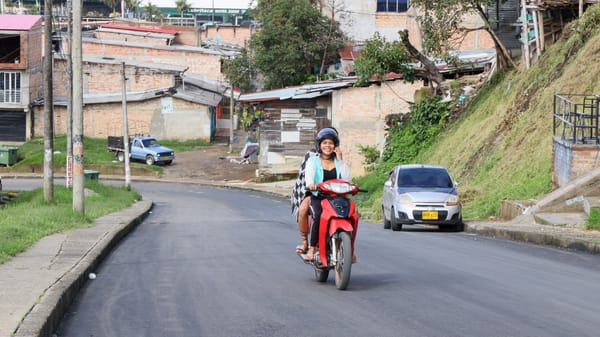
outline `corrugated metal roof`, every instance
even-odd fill
[[[106,28],[99,28],[96,32],[100,32],[116,34],[130,36],[135,36],[140,37],[138,36],[149,37],[159,39],[171,40],[175,38],[175,34],[163,33],[140,31],[130,31],[118,29]]]
[[[226,83],[216,80],[208,78],[207,77],[195,74],[191,74],[185,73],[182,77],[184,84],[191,84],[197,87],[207,90],[215,92],[221,95],[223,95],[228,88],[228,86]]]
[[[144,48],[150,48],[160,50],[174,50],[208,54],[219,55],[226,57],[231,57],[239,55],[239,52],[234,52],[222,50],[221,51],[215,50],[199,47],[176,45],[177,46],[169,45],[150,45],[146,43],[142,43],[129,41],[106,39],[100,39],[94,38],[82,37],[82,41],[85,43],[90,43],[103,44],[123,46],[131,47]]]
[[[118,65],[124,62],[128,66],[136,66],[141,68],[158,69],[156,70],[170,71],[174,73],[181,73],[186,71],[188,67],[176,65],[160,63],[144,62],[127,59],[123,58],[115,57],[98,57],[85,55],[81,58],[83,62],[105,64],[113,64]]]
[[[183,87],[177,87],[177,93],[173,95],[174,97],[193,102],[210,106],[217,106],[221,101],[224,95],[209,90],[205,90],[199,87],[189,86],[185,86],[185,91]]]
[[[4,14],[0,14],[0,30],[30,30],[36,23],[42,19],[42,16],[38,15],[20,15]]]
[[[292,99],[309,99],[329,95],[334,90],[350,86],[355,82],[353,81],[345,81],[341,82],[327,82],[296,87],[291,87],[279,89],[246,94],[241,95],[239,99],[240,101],[249,102],[270,101]]]
[[[117,30],[134,31],[141,32],[156,33],[160,33],[174,35],[178,33],[179,32],[175,30],[165,29],[152,28],[142,27],[136,27],[127,25],[109,24],[105,24],[100,27],[103,28]]]
[[[184,90],[183,86],[176,87],[173,97],[187,101],[212,106],[216,106],[222,99],[223,95],[215,92],[191,85],[187,85]],[[172,91],[172,88],[154,88],[148,90],[132,92],[127,92],[126,95],[127,102],[135,102],[147,100],[160,97],[167,92]],[[83,96],[83,104],[97,104],[122,102],[122,93],[93,94],[88,94]],[[58,106],[67,106],[67,98],[64,96],[54,96],[54,104]]]

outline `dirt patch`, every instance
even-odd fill
[[[240,163],[243,158],[239,155],[241,150],[234,147],[233,153],[228,153],[229,146],[219,144],[200,148],[193,151],[177,153],[175,161],[170,165],[164,167],[163,179],[192,179],[214,181],[248,181],[256,178],[257,163],[250,163],[248,164]]]

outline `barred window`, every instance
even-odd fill
[[[377,12],[406,12],[408,8],[409,4],[409,0],[377,0]]]
[[[21,73],[17,72],[0,72],[0,102],[7,103],[21,103]]]

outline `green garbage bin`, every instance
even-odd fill
[[[16,147],[4,146],[0,146],[0,165],[4,165],[9,166],[14,165],[17,161],[17,152],[18,148]]]
[[[99,176],[99,172],[94,170],[84,170],[84,176],[85,180],[93,180],[98,181]]]

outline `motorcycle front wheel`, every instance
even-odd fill
[[[329,273],[329,269],[319,269],[315,268],[315,277],[318,282],[326,282],[328,278]]]
[[[337,263],[335,266],[335,281],[337,289],[341,290],[345,290],[348,285],[350,277],[352,264],[352,255],[351,238],[349,232],[340,232],[338,241],[336,239],[337,249]]]

